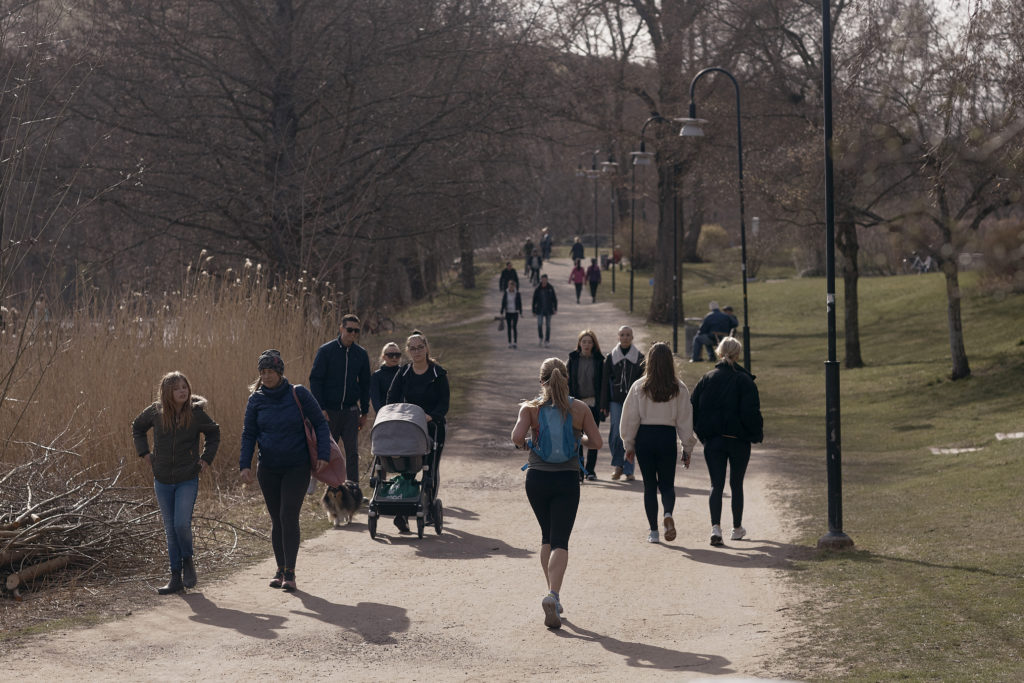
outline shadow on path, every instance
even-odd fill
[[[396,606],[370,602],[361,602],[353,606],[337,604],[300,590],[294,593],[301,601],[307,611],[293,610],[294,614],[310,617],[331,625],[358,633],[365,642],[377,644],[396,644],[393,634],[407,631],[410,625],[410,621],[404,608]]]
[[[277,631],[284,628],[286,618],[279,615],[261,614],[220,607],[200,593],[189,593],[182,595],[182,600],[187,603],[194,613],[189,619],[198,623],[236,631],[241,635],[261,639],[274,639],[278,637]]]
[[[686,559],[700,563],[725,567],[748,568],[763,568],[797,570],[793,563],[794,558],[806,550],[803,546],[751,539],[737,541],[726,541],[726,545],[720,548],[690,548],[674,545],[663,544],[665,548],[682,554]]]
[[[735,673],[734,669],[728,667],[730,661],[720,656],[677,651],[657,646],[620,640],[584,629],[563,618],[563,629],[554,632],[561,637],[596,642],[609,652],[622,656],[628,666],[648,669],[675,670],[698,670],[709,675],[723,675]],[[571,629],[571,633],[565,630]]]

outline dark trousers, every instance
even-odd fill
[[[300,542],[300,530],[299,515],[310,479],[310,466],[308,458],[304,453],[304,465],[288,468],[276,468],[258,467],[257,477],[272,523],[272,544],[278,567],[294,571]]]
[[[592,297],[592,301],[596,301],[596,294],[598,287],[600,283],[599,282],[591,281],[589,284],[590,288],[590,292]]]
[[[559,548],[567,550],[579,505],[580,491],[578,472],[569,470],[553,472],[540,471],[530,468],[527,472],[525,487],[529,501],[542,532],[542,544],[550,545],[552,550]]]
[[[720,525],[721,521],[722,500],[728,464],[731,498],[731,508],[734,528],[742,525],[742,519],[744,502],[743,481],[750,457],[751,446],[749,442],[733,438],[719,437],[712,437],[704,444],[704,455],[711,481],[711,492],[709,502],[712,525]]]
[[[538,338],[543,341],[550,341],[551,321],[552,314],[549,313],[545,314],[537,314],[537,326]]]
[[[582,283],[574,283],[576,298],[577,303],[579,303],[583,285]]]
[[[586,475],[594,475],[595,471],[598,453],[598,449],[588,449],[586,454],[585,465]],[[600,410],[596,405],[590,408],[596,424],[600,424],[601,418]],[[581,444],[580,449],[582,455],[582,446]]]
[[[360,412],[358,406],[352,406],[341,410],[327,410],[329,424],[332,435],[342,448],[346,458],[346,478],[357,483],[360,479],[358,447],[358,437]]]
[[[505,317],[506,321],[507,334],[508,338],[508,343],[517,343],[517,325],[519,314],[517,313],[506,313]]]
[[[650,530],[658,531],[658,493],[660,492],[664,513],[673,513],[676,497],[674,483],[677,453],[675,427],[667,425],[642,425],[638,429],[635,441],[636,458],[643,478],[644,488],[644,504]]]

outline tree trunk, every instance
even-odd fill
[[[701,263],[702,259],[698,252],[699,239],[704,221],[704,203],[703,174],[698,163],[692,176],[693,188],[687,188],[688,196],[692,199],[689,203],[690,214],[686,223],[687,227],[681,239],[682,248],[681,261],[689,263]]]
[[[864,366],[859,336],[859,302],[858,295],[859,265],[858,261],[859,245],[855,221],[841,216],[838,221],[837,247],[843,256],[845,361],[845,368],[859,368]]]
[[[658,180],[659,221],[657,235],[657,254],[654,265],[654,285],[648,318],[650,322],[671,323],[673,319],[673,287],[676,270],[673,261],[673,254],[682,254],[678,247],[678,232],[673,220],[681,217],[681,210],[676,204],[675,184],[678,165],[669,163],[658,165]],[[678,319],[683,320],[681,310]],[[673,240],[677,241],[674,246]]]
[[[474,255],[472,233],[468,225],[462,223],[459,227],[460,261],[460,278],[462,286],[466,289],[475,289],[475,278]]]
[[[971,373],[969,366],[964,343],[961,313],[961,297],[958,279],[958,269],[955,257],[943,259],[942,267],[945,275],[947,299],[947,313],[951,354],[951,379],[956,380],[969,377]]]

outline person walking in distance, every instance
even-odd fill
[[[532,448],[528,460],[525,487],[527,496],[541,530],[541,544],[540,559],[548,591],[541,603],[546,627],[556,629],[561,627],[562,606],[560,600],[560,592],[568,561],[568,544],[577,513],[580,497],[579,464],[575,454],[562,462],[549,462]],[[512,443],[519,449],[527,447],[527,438],[532,436],[532,443],[539,445],[542,410],[548,426],[553,422],[561,423],[557,433],[552,429],[552,440],[559,440],[565,429],[571,427],[572,435],[588,448],[601,448],[601,437],[592,413],[582,402],[573,400],[569,395],[567,370],[561,359],[549,358],[541,364],[539,379],[541,389],[539,397],[520,404],[518,418],[511,435]]]
[[[193,556],[192,518],[198,491],[199,477],[212,463],[218,449],[220,438],[219,426],[205,413],[206,399],[192,393],[188,379],[181,372],[171,372],[163,376],[158,387],[157,400],[141,412],[132,423],[132,434],[136,452],[152,469],[156,496],[164,526],[171,574],[169,582],[157,591],[161,595],[172,594],[196,585],[197,579]],[[153,429],[153,448],[149,447],[147,432]],[[201,455],[199,447],[201,434],[205,439]]]
[[[572,244],[570,257],[574,261],[581,261],[584,259],[585,255],[584,247],[579,236],[575,236]]]
[[[597,262],[597,259],[591,259],[591,264],[588,268],[585,275],[587,281],[589,285],[590,291],[592,298],[592,303],[596,303],[596,293],[601,280],[601,269]]]
[[[604,358],[594,332],[588,329],[580,332],[576,349],[570,352],[567,366],[569,379],[570,394],[589,407],[596,423],[600,423],[602,417],[598,403],[601,392],[604,364]],[[585,462],[585,476],[587,480],[593,481],[597,479],[596,473],[597,447],[592,447],[587,450]]]
[[[582,268],[581,261],[577,259],[574,262],[574,267],[570,273],[569,282],[575,286],[576,303],[579,304],[583,286],[586,279],[586,271]]]
[[[664,515],[665,541],[673,541],[677,535],[672,517],[676,498],[674,483],[678,450],[677,441],[681,445],[683,466],[688,469],[695,440],[692,428],[692,411],[687,386],[677,377],[672,351],[666,343],[658,342],[649,348],[644,375],[632,385],[623,404],[620,431],[628,462],[638,461],[643,478],[645,510],[649,526],[648,543],[659,543],[658,510],[658,493],[660,492]]]
[[[548,277],[545,273],[540,278],[540,283],[534,292],[532,302],[532,313],[537,316],[538,346],[550,346],[551,317],[557,313],[557,298],[554,288],[549,284]]]
[[[505,317],[508,342],[508,348],[517,348],[517,325],[519,316],[522,312],[522,302],[520,293],[517,290],[517,284],[512,279],[508,280],[506,289],[502,296],[502,302],[500,311]]]
[[[728,466],[731,496],[732,540],[740,540],[747,534],[742,524],[744,505],[743,481],[750,457],[752,443],[763,441],[763,419],[760,411],[759,396],[754,377],[738,361],[743,348],[741,342],[732,337],[727,337],[718,344],[716,351],[719,360],[715,367],[698,381],[691,396],[694,429],[704,448],[704,455],[711,481],[709,504],[712,527],[710,541],[712,546],[724,545],[720,523],[725,479]]]
[[[627,481],[635,480],[635,464],[625,460],[625,450],[619,434],[622,406],[631,385],[640,377],[644,370],[644,356],[633,343],[633,330],[628,326],[621,326],[618,331],[619,344],[605,357],[600,402],[602,415],[610,421],[609,444],[612,453],[613,479],[618,481],[624,474]]]
[[[501,272],[499,279],[499,291],[502,292],[506,291],[508,281],[514,281],[518,290],[519,284],[518,274],[511,261],[507,261],[504,268]]]
[[[251,387],[252,392],[246,406],[242,432],[239,463],[241,481],[247,484],[252,481],[252,462],[255,449],[259,446],[257,479],[272,521],[271,539],[278,570],[268,586],[289,591],[296,590],[296,561],[301,539],[299,516],[312,471],[303,418],[309,420],[317,433],[317,472],[326,466],[330,458],[330,428],[314,397],[305,387],[292,385],[284,375],[284,363],[279,351],[271,349],[262,353],[258,360],[259,377]]]
[[[322,345],[317,351],[309,376],[310,390],[328,420],[332,436],[343,447],[346,459],[346,476],[350,480],[358,483],[360,477],[358,447],[358,431],[364,426],[370,403],[370,361],[367,351],[357,343],[361,331],[359,317],[350,313],[342,317],[338,337]]]
[[[552,247],[552,238],[547,227],[543,227],[542,230],[542,235],[540,243],[542,259],[546,261],[550,259]]]

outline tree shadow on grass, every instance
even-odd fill
[[[986,568],[961,565],[936,563],[923,560],[876,553],[861,549],[839,551],[812,551],[809,557],[801,558],[821,561],[838,560],[847,560],[855,562],[873,563],[892,562],[910,564],[933,569],[940,569],[986,575],[992,577],[1016,579],[1021,577],[1019,573],[994,571]]]
[[[584,629],[563,618],[563,628],[554,632],[559,636],[568,639],[576,639],[598,643],[609,652],[622,656],[628,666],[646,669],[656,669],[672,671],[694,670],[709,675],[723,675],[735,673],[735,670],[729,667],[729,660],[717,655],[684,652],[642,643],[624,641]]]
[[[194,613],[189,619],[198,623],[237,631],[240,635],[260,639],[274,639],[278,637],[277,631],[284,628],[286,618],[278,615],[262,614],[220,607],[201,593],[187,593],[182,595],[183,601],[187,603]]]
[[[370,602],[361,602],[355,605],[336,604],[318,596],[299,590],[293,594],[301,600],[305,610],[293,610],[294,614],[300,615],[316,619],[324,623],[357,633],[365,642],[377,644],[397,644],[393,634],[407,631],[411,623],[404,608],[385,604]]]

